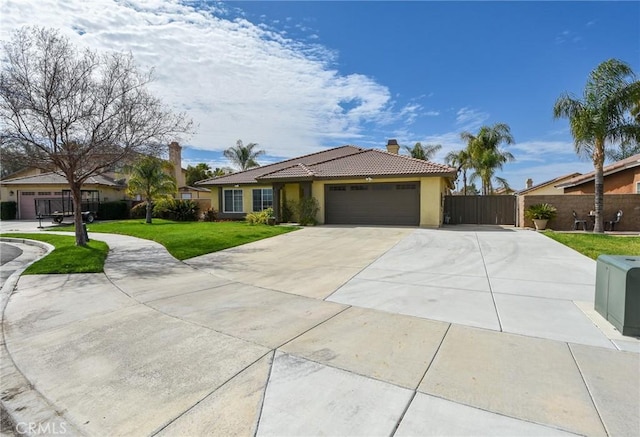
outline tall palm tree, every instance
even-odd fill
[[[445,157],[445,162],[450,165],[456,168],[458,173],[462,172],[463,178],[463,195],[467,196],[467,170],[471,169],[471,158],[466,148],[461,150],[449,152]]]
[[[128,182],[128,194],[133,196],[140,195],[146,202],[146,223],[151,224],[153,203],[156,199],[169,196],[177,191],[176,181],[170,174],[172,168],[172,164],[166,161],[150,156],[145,156],[131,166],[127,167],[127,171],[130,175]]]
[[[509,152],[499,147],[503,144],[509,145],[514,143],[514,139],[507,124],[501,123],[497,123],[492,126],[482,126],[477,135],[466,132],[461,133],[461,138],[467,141],[467,152],[470,156],[471,166],[475,171],[471,179],[480,178],[482,185],[482,195],[489,195],[493,190],[493,182],[496,170],[501,170],[504,164],[515,160],[514,156]],[[501,178],[497,178],[498,184],[504,187],[507,181]]]
[[[556,101],[553,110],[554,118],[568,118],[576,152],[591,158],[595,171],[595,219],[594,232],[604,232],[603,220],[604,198],[604,178],[603,171],[606,143],[629,143],[640,140],[640,121],[630,114],[631,109],[637,104],[640,97],[640,82],[636,81],[634,73],[629,65],[616,59],[610,59],[599,64],[589,75],[583,94],[583,98],[579,99],[567,93],[562,94]]]
[[[265,150],[258,150],[254,148],[259,145],[256,143],[250,143],[244,146],[242,140],[238,140],[235,147],[230,147],[223,152],[225,157],[231,161],[232,163],[243,171],[251,168],[260,166],[256,159],[260,156],[265,154]]]
[[[432,145],[428,144],[423,146],[419,141],[413,147],[403,146],[410,156],[416,159],[419,159],[427,161],[432,159],[435,155],[442,147],[442,146],[438,144]]]

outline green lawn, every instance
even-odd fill
[[[599,234],[565,233],[559,233],[551,231],[545,231],[543,234],[593,259],[597,259],[598,256],[603,254],[612,255],[640,255],[640,237],[618,236]]]
[[[104,263],[109,249],[106,243],[98,241],[90,241],[87,247],[80,247],[75,245],[75,237],[41,233],[6,233],[1,236],[6,237],[19,238],[43,241],[54,246],[56,249],[44,258],[36,262],[27,268],[24,274],[55,274],[78,273],[96,273],[103,272]]]
[[[259,225],[249,225],[245,222],[177,222],[159,219],[153,219],[153,224],[146,224],[143,219],[129,220],[87,224],[88,232],[109,233],[127,235],[155,241],[163,245],[175,258],[182,260],[263,239],[292,231],[299,228],[294,227]],[[73,231],[73,226],[51,228],[57,231]]]

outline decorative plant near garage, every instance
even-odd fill
[[[525,217],[533,221],[536,230],[544,230],[549,220],[555,218],[557,214],[557,209],[553,205],[546,203],[542,203],[529,206],[525,211]]]
[[[316,198],[312,197],[307,197],[299,200],[296,205],[297,213],[299,221],[299,224],[304,226],[317,224],[316,216],[319,210],[319,204]]]

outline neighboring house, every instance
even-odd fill
[[[613,163],[603,168],[604,180],[604,194],[640,194],[640,153],[630,157]],[[559,184],[554,185],[556,188],[563,189],[565,194],[593,194],[595,190],[594,177],[595,179],[595,171],[589,173],[580,175]]]
[[[548,195],[563,194],[563,190],[555,187],[560,184],[581,175],[581,173],[576,172],[562,176],[534,185],[532,179],[528,179],[526,182],[526,188],[517,192],[516,195]]]
[[[273,207],[277,221],[282,218],[283,206],[311,196],[317,200],[320,209],[315,219],[321,224],[418,225],[436,227],[442,225],[444,196],[452,187],[457,172],[454,168],[401,155],[396,140],[390,140],[386,151],[362,148],[348,145],[284,161],[198,182],[199,186],[211,187],[213,194],[212,203],[220,218],[241,219],[247,213]]]
[[[5,179],[0,181],[0,201],[16,201],[18,205],[17,219],[33,219],[37,217],[36,205],[43,206],[47,199],[54,203],[58,202],[56,209],[62,210],[62,202],[69,200],[67,195],[63,201],[63,192],[70,189],[65,177],[53,172],[47,172],[34,168],[26,168],[10,175]],[[106,202],[130,199],[126,193],[126,175],[113,171],[102,175],[91,176],[83,185],[83,200]],[[198,202],[201,210],[205,210],[211,207],[211,191],[201,187],[191,187],[185,185],[186,169],[181,167],[181,146],[175,142],[169,145],[169,160],[173,165],[172,175],[177,181],[178,190],[174,197],[182,199],[192,199]],[[65,206],[65,210],[69,208]]]
[[[17,202],[17,219],[34,219],[38,217],[37,205],[41,208],[40,213],[47,214],[51,211],[63,209],[63,201],[65,206],[64,210],[69,210],[70,192],[63,197],[64,190],[70,190],[66,178],[56,173],[51,172],[19,177],[0,181],[0,200]],[[83,201],[101,202],[125,199],[126,186],[107,176],[102,175],[90,177],[84,184],[82,190]]]

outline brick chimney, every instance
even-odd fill
[[[176,142],[172,142],[169,146],[169,161],[173,166],[173,172],[172,176],[176,179],[177,186],[181,187],[185,185],[185,178],[182,172],[181,161],[181,153],[182,147]]]
[[[525,188],[528,189],[532,187],[533,187],[533,180],[530,178],[528,178],[525,183]]]
[[[396,139],[389,139],[387,144],[386,147],[388,152],[394,154],[398,154],[399,152],[400,147],[398,144]]]

